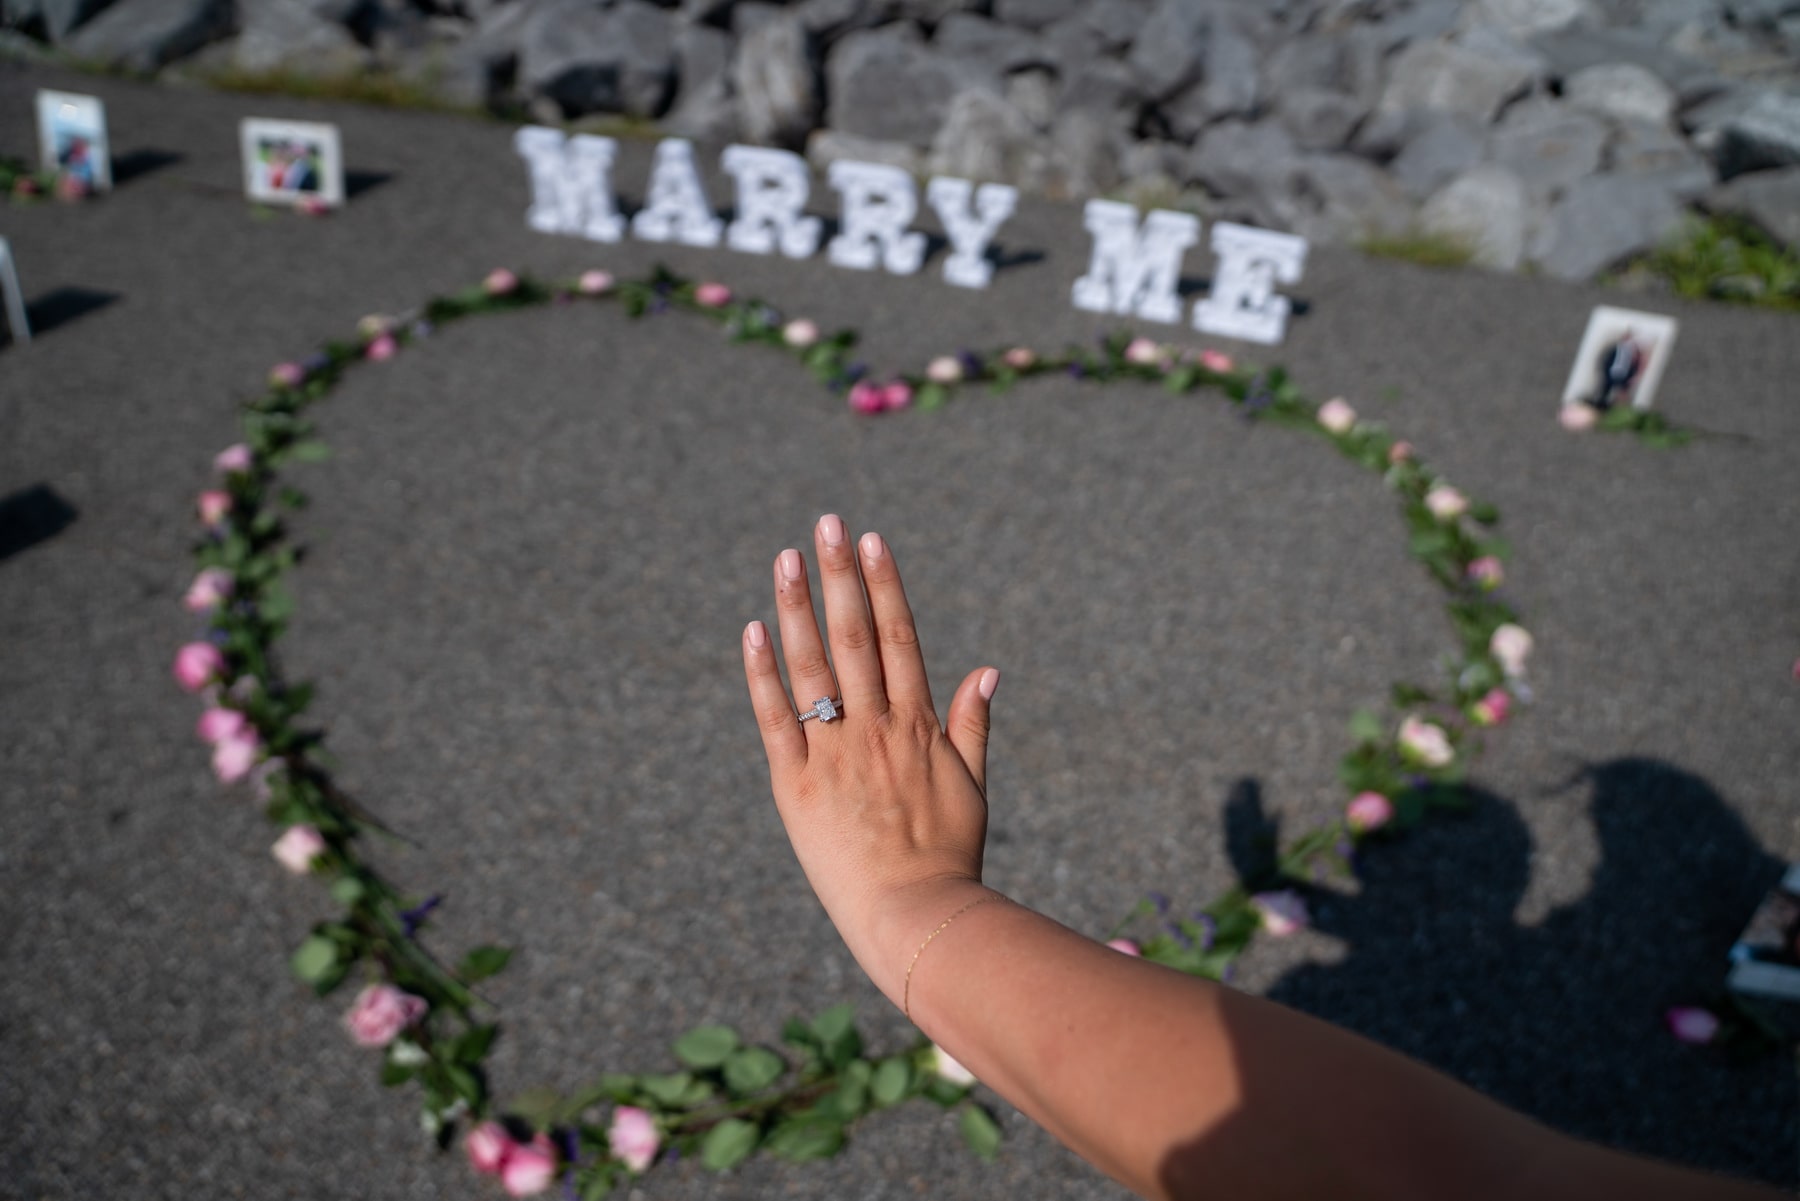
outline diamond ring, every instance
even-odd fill
[[[796,714],[798,720],[802,723],[810,719],[817,718],[822,724],[829,723],[841,715],[836,703],[829,697],[820,697],[812,707]]]

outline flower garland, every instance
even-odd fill
[[[93,194],[90,185],[78,176],[64,172],[34,169],[22,160],[0,155],[0,193],[16,203],[29,203],[50,196],[66,201],[79,201]]]
[[[1578,433],[1592,431],[1635,434],[1644,445],[1659,449],[1667,449],[1685,445],[1699,435],[1699,431],[1671,423],[1659,412],[1623,406],[1602,411],[1585,401],[1564,404],[1559,414],[1559,422],[1565,430]]]
[[[294,608],[282,580],[297,562],[282,516],[305,505],[306,495],[279,478],[286,468],[328,455],[306,413],[356,367],[388,361],[448,323],[481,314],[576,302],[619,303],[632,319],[678,309],[714,321],[733,343],[758,343],[788,352],[859,414],[938,408],[975,383],[1000,391],[1034,375],[1061,374],[1092,382],[1157,381],[1177,396],[1214,389],[1249,419],[1309,431],[1381,478],[1399,499],[1412,553],[1440,585],[1459,644],[1440,687],[1395,684],[1389,713],[1357,712],[1339,775],[1349,797],[1342,815],[1282,847],[1270,867],[1187,916],[1171,916],[1169,901],[1154,893],[1112,931],[1112,946],[1196,975],[1223,980],[1257,934],[1288,935],[1308,925],[1306,892],[1331,874],[1352,875],[1355,849],[1465,803],[1459,786],[1484,730],[1503,724],[1530,692],[1523,678],[1533,639],[1497,595],[1508,547],[1492,533],[1498,515],[1430,471],[1411,447],[1336,398],[1314,406],[1280,370],[1245,367],[1217,350],[1183,351],[1142,338],[1106,337],[1098,346],[1042,355],[1028,347],[936,357],[921,371],[878,380],[853,356],[854,332],[830,333],[714,282],[692,283],[659,268],[643,279],[618,279],[598,269],[552,284],[496,269],[479,284],[433,300],[408,318],[365,317],[355,337],[271,370],[267,391],[244,407],[243,439],[215,457],[216,483],[198,496],[197,574],[183,599],[204,630],[175,656],[176,681],[207,702],[196,728],[222,784],[249,782],[282,832],[271,853],[289,872],[325,878],[342,914],[317,924],[289,960],[293,973],[322,997],[359,977],[362,982],[343,1022],[356,1043],[380,1051],[382,1084],[419,1086],[425,1127],[447,1146],[460,1119],[475,1121],[463,1142],[471,1165],[516,1197],[540,1193],[558,1180],[589,1201],[675,1155],[697,1155],[706,1167],[724,1171],[758,1151],[799,1162],[837,1154],[856,1120],[918,1097],[958,1110],[963,1138],[981,1156],[996,1154],[1001,1134],[991,1112],[970,1097],[974,1077],[926,1040],[889,1056],[868,1055],[848,1004],[784,1027],[786,1053],[747,1044],[728,1026],[699,1026],[674,1042],[675,1071],[605,1075],[571,1095],[537,1091],[496,1106],[482,1065],[500,1030],[472,986],[506,967],[509,949],[483,945],[447,967],[419,939],[440,898],[409,896],[371,868],[357,848],[360,837],[385,828],[335,783],[323,764],[323,735],[302,725],[313,689],[285,679],[274,651]],[[1134,923],[1155,916],[1162,924],[1141,940],[1121,936]]]

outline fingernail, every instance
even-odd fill
[[[864,535],[860,541],[860,546],[865,557],[871,561],[879,560],[885,552],[885,546],[880,534],[871,532]]]
[[[799,551],[792,549],[786,549],[779,555],[779,568],[783,578],[789,581],[796,581],[802,578],[804,573],[803,563]]]
[[[749,646],[759,649],[765,646],[768,640],[766,627],[761,620],[753,620],[746,626],[746,636]]]
[[[844,542],[846,535],[844,524],[836,514],[827,514],[820,518],[818,526],[824,544],[830,547],[837,547]]]
[[[978,683],[978,691],[984,700],[992,700],[999,682],[1000,674],[997,669],[989,668],[983,674]]]

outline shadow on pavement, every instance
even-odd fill
[[[153,148],[141,148],[113,158],[111,166],[111,173],[114,186],[119,187],[160,170],[182,162],[185,156],[174,152]]]
[[[119,294],[77,287],[61,287],[39,297],[27,305],[27,315],[33,338],[38,337],[120,300]]]
[[[55,536],[73,523],[77,516],[76,510],[46,485],[39,484],[0,498],[0,562]]]

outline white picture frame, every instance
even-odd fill
[[[111,191],[112,185],[110,145],[104,103],[95,96],[41,89],[35,94],[41,165],[44,171],[79,178],[91,192]]]
[[[1680,327],[1676,319],[1665,315],[1604,305],[1596,307],[1591,313],[1563,393],[1562,407],[1587,405],[1601,411],[1625,406],[1642,412],[1651,409]]]
[[[309,198],[334,208],[344,203],[344,172],[340,137],[336,126],[330,124],[246,117],[240,124],[240,139],[246,196],[252,200],[271,204],[296,205]]]
[[[12,342],[21,345],[29,344],[32,339],[22,292],[8,241],[0,236],[0,314],[4,315],[6,328]]]

